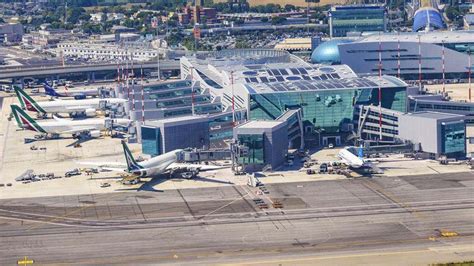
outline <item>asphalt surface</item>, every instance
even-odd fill
[[[419,248],[438,248],[442,250],[457,244],[473,245],[474,223],[474,176],[471,172],[458,174],[381,178],[273,184],[266,186],[270,194],[255,195],[256,189],[243,186],[174,190],[155,192],[126,192],[105,194],[4,200],[0,201],[0,265],[15,265],[18,259],[27,256],[39,264],[75,264],[79,265],[167,263],[188,264],[216,264],[249,261],[253,263],[271,258],[286,259],[295,256],[315,256],[331,254],[350,254],[381,250],[397,250],[406,251]],[[441,229],[457,232],[458,236],[444,239],[439,233]],[[269,205],[269,209],[260,209],[253,200],[258,197]],[[472,259],[474,255],[473,251],[455,253],[465,260]],[[282,202],[282,208],[274,208],[271,203],[277,201]]]

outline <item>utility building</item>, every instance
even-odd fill
[[[268,165],[269,165],[274,169],[283,165],[288,151],[288,131],[286,122],[278,121],[251,121],[234,128],[234,138],[241,145],[248,147],[248,152],[239,158],[239,163],[244,164],[247,171],[254,171],[259,170]]]
[[[415,145],[415,149],[429,154],[433,158],[437,158],[442,155],[452,158],[461,158],[466,156],[465,116],[453,114],[433,112],[419,112],[406,114],[399,117],[399,135],[401,139],[409,140]]]
[[[177,149],[194,148],[209,148],[209,119],[204,116],[187,116],[185,117],[174,118],[152,121],[147,121],[141,128],[141,136],[143,153],[155,156]]]

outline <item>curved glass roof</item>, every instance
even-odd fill
[[[445,24],[441,15],[438,10],[437,10],[433,8],[423,8],[418,10],[415,14],[414,19],[412,31],[416,32],[424,29],[428,26],[431,28],[439,29],[443,29],[446,28],[446,24]]]

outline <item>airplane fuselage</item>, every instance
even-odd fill
[[[80,129],[84,129],[84,131],[98,130],[102,130],[106,129],[106,119],[101,119],[97,118],[95,119],[73,120],[65,120],[65,119],[50,121],[37,121],[37,124],[49,134],[61,134],[77,131],[78,132],[83,131]],[[127,126],[129,124],[129,120],[125,119],[113,119],[113,125]]]
[[[182,151],[180,150],[174,150],[172,151],[152,158],[148,160],[144,161],[138,163],[142,168],[146,170],[146,176],[156,176],[162,174],[163,174],[169,170],[168,167],[172,164],[178,161],[178,153]]]
[[[126,99],[112,98],[93,98],[95,99],[73,100],[62,100],[50,101],[36,102],[46,113],[64,113],[81,112],[85,112],[89,110],[93,110],[94,111],[100,109],[101,102],[105,102],[107,104],[122,104],[126,102]],[[27,104],[26,107],[27,110],[36,112],[37,110],[31,105]]]
[[[365,161],[361,158],[357,156],[351,152],[346,148],[342,149],[341,149],[337,155],[338,158],[344,163],[353,168],[359,168],[364,166],[365,165]]]

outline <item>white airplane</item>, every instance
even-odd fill
[[[356,147],[353,147],[349,146],[342,149],[341,149],[337,155],[341,162],[353,168],[360,168],[364,166],[368,162],[365,162],[360,152],[358,152]]]
[[[105,170],[114,171],[126,172],[138,177],[156,177],[156,176],[168,173],[173,176],[178,175],[183,178],[190,179],[196,177],[199,172],[222,169],[223,167],[216,166],[192,164],[178,163],[178,159],[179,159],[183,150],[177,149],[161,155],[139,162],[136,161],[124,140],[122,140],[122,144],[125,156],[126,164],[114,162],[106,162],[102,163],[92,162],[79,162],[80,164],[87,165],[93,165]]]
[[[66,113],[72,116],[80,114],[90,115],[95,115],[97,110],[102,107],[113,104],[123,104],[127,102],[127,100],[118,98],[99,98],[79,100],[61,100],[38,102],[34,100],[21,89],[19,88],[14,88],[22,108],[30,111],[39,113],[44,115],[48,113],[56,114],[57,113]]]
[[[36,121],[17,105],[11,105],[12,112],[19,127],[23,129],[26,129],[40,133],[45,134],[59,135],[64,134],[71,134],[75,139],[85,135],[91,137],[100,137],[100,131],[106,129],[109,122],[111,126],[118,125],[116,126],[126,127],[130,125],[130,120],[126,119],[119,119],[101,118],[78,120],[70,120],[54,117],[54,120],[42,121]]]
[[[357,171],[359,170],[364,171],[368,171],[374,173],[383,173],[383,171],[372,163],[372,161],[367,160],[363,158],[363,152],[362,147],[347,146],[343,149],[341,149],[337,155],[341,163],[342,163]]]
[[[66,85],[64,90],[60,91],[52,87],[45,83],[44,88],[45,94],[54,97],[73,97],[76,99],[83,99],[87,97],[88,96],[97,97],[99,94],[99,90],[96,88],[92,89],[80,90],[69,90]]]

